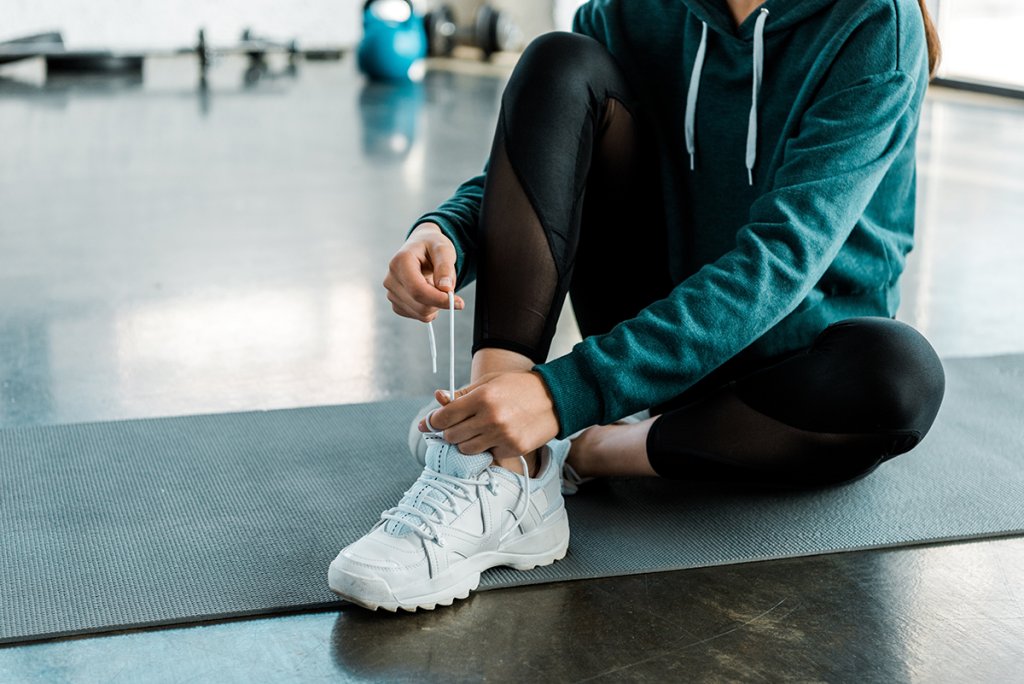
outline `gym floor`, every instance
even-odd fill
[[[392,316],[380,285],[386,263],[411,221],[483,167],[508,67],[455,62],[436,65],[422,86],[366,86],[348,59],[251,70],[243,59],[220,61],[200,88],[194,61],[177,58],[147,61],[145,78],[47,79],[40,63],[24,63],[0,69],[0,255],[0,427],[373,401],[428,392],[440,383],[431,374],[424,326]],[[34,682],[623,680],[1010,681],[1024,660],[1024,538],[833,555],[487,592],[437,612],[395,616],[342,606],[333,611],[124,632],[0,648],[0,682]],[[901,318],[919,327],[945,357],[1024,352],[1024,309],[1017,304],[1024,281],[1024,103],[935,89],[930,94],[919,135],[919,240],[905,280]],[[470,315],[457,318],[462,353],[458,380],[467,380]],[[553,353],[567,351],[577,334],[566,316]]]

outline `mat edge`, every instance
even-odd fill
[[[308,604],[301,604],[249,611],[211,614],[191,617],[186,621],[179,619],[106,626],[94,629],[44,633],[25,636],[0,638],[0,651],[10,648],[73,640],[79,638],[110,636],[141,631],[208,626],[225,621],[268,618],[340,611],[355,606],[341,598],[331,601]],[[1010,531],[981,533],[974,535],[934,538],[884,545],[848,547],[813,553],[766,556],[689,566],[649,568],[627,572],[617,572],[613,574],[573,576],[554,579],[529,579],[513,584],[503,583],[478,587],[476,593],[497,590],[553,584],[679,571],[694,570],[802,558],[810,558],[859,552],[890,551],[922,547],[972,543],[1024,537],[1024,528]]]

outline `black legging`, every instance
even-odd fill
[[[474,348],[496,347],[520,352],[539,364],[546,359],[565,295],[570,292],[580,330],[584,337],[604,333],[671,291],[655,149],[657,127],[643,117],[651,109],[635,99],[615,61],[598,42],[580,35],[557,33],[539,37],[524,53],[505,91],[487,173],[476,245],[478,278]],[[646,448],[653,469],[664,477],[793,486],[836,483],[864,475],[886,459],[915,447],[930,428],[942,399],[945,375],[930,344],[911,327],[887,318],[855,318],[828,326],[809,347],[769,361],[741,353],[667,404],[651,409],[659,416],[650,429]]]

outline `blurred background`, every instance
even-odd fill
[[[237,37],[244,27],[295,37],[308,46],[353,46],[360,37],[359,13],[363,3],[351,0],[180,0],[173,3],[145,0],[127,3],[116,0],[95,0],[86,4],[75,0],[5,0],[0,40],[52,29],[62,30],[69,45],[79,48],[105,47],[126,50],[177,47],[192,41],[199,26],[206,27],[212,40],[226,41]],[[943,39],[945,55],[941,76],[946,79],[1024,88],[1024,42],[1016,35],[1024,17],[1024,4],[1016,0],[928,0]],[[496,0],[490,4],[507,13],[518,25],[527,39],[553,29],[567,29],[579,0]],[[478,0],[452,0],[448,3],[458,16],[469,18],[482,3]],[[420,13],[441,5],[437,0],[417,0],[414,4]]]
[[[206,26],[210,39],[224,41],[236,38],[244,27],[296,37],[304,44],[314,46],[354,46],[361,34],[359,16],[363,3],[357,0],[180,0],[172,3],[155,0],[139,0],[128,3],[117,0],[97,0],[87,3],[76,0],[4,0],[4,23],[0,30],[0,40],[55,29],[63,31],[67,44],[80,48],[108,47],[124,50],[156,48],[172,48],[192,41],[199,26]],[[538,0],[523,2],[499,0],[490,4],[512,16],[528,37],[558,28],[568,28],[573,11],[581,3],[574,0]],[[478,0],[452,0],[447,2],[458,16],[469,18],[482,3]],[[418,0],[413,4],[420,13],[441,5],[439,1]]]

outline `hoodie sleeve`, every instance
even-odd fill
[[[581,34],[593,38],[608,47],[610,37],[608,33],[609,27],[606,20],[604,4],[592,1],[579,7],[573,18],[572,27],[572,32]]]
[[[592,424],[605,423],[672,398],[762,336],[799,305],[832,262],[866,208],[891,163],[911,138],[917,117],[910,109],[918,83],[904,71],[895,70],[869,76],[818,100],[803,115],[798,134],[786,143],[783,160],[768,190],[752,204],[748,223],[738,232],[734,248],[676,286],[669,296],[648,306],[634,318],[621,323],[606,334],[587,338],[562,357],[536,367],[553,395],[563,437]],[[851,112],[870,112],[868,116],[851,116]]]

